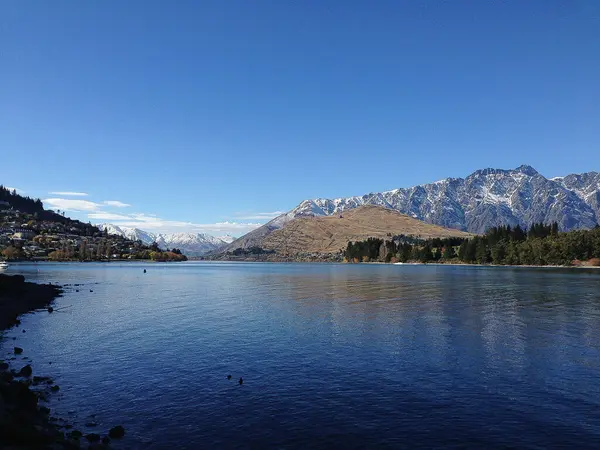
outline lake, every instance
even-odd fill
[[[597,447],[600,438],[600,271],[586,270],[454,266],[230,263],[191,262],[172,264],[115,263],[57,264],[12,264],[6,274],[23,273],[29,281],[73,284],[56,303],[56,313],[41,312],[23,317],[21,327],[6,332],[1,350],[6,356],[15,344],[25,348],[24,355],[31,357],[34,374],[53,376],[62,389],[49,403],[54,415],[65,417],[83,431],[105,433],[112,425],[123,424],[128,433],[120,448],[158,449],[177,448],[400,448]],[[93,428],[84,427],[91,419],[99,424]]]

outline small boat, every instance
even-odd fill
[[[0,261],[0,270],[3,270],[8,268],[8,264],[4,261]]]

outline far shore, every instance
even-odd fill
[[[288,258],[280,256],[276,256],[272,258],[251,258],[247,257],[243,258],[238,257],[230,258],[191,257],[186,261],[159,261],[143,259],[117,259],[90,261],[66,260],[15,260],[7,261],[9,264],[14,263],[18,264],[27,263],[146,263],[150,264],[161,263],[196,262],[251,262],[274,263],[327,263],[357,265],[376,265],[441,266],[481,267],[516,268],[540,268],[573,269],[600,269],[600,266],[578,264],[566,265],[513,265],[491,264],[473,264],[457,262],[414,262],[396,263],[379,261],[357,262],[346,262],[333,256],[323,255],[323,258]]]
[[[367,263],[355,263],[358,264],[377,264],[400,265],[416,265],[439,266],[450,266],[473,267],[487,267],[510,268],[551,268],[574,269],[600,269],[600,266],[572,265],[512,265],[490,264],[478,264],[456,263],[441,263],[437,262],[429,263],[413,262],[401,263],[369,262]],[[354,263],[346,263],[349,264],[356,264]]]
[[[473,264],[458,262],[425,262],[413,261],[402,263],[396,263],[380,261],[356,262],[344,261],[337,255],[323,254],[321,258],[313,257],[300,257],[296,258],[277,255],[257,257],[212,257],[205,257],[193,258],[188,261],[225,262],[257,262],[280,263],[332,263],[354,265],[400,265],[447,266],[476,267],[535,268],[551,268],[574,269],[600,269],[600,266],[579,264],[565,265],[513,265],[491,264]]]

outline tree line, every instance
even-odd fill
[[[557,223],[547,224],[535,223],[528,230],[518,226],[502,226],[490,228],[485,234],[468,239],[460,238],[449,238],[421,239],[412,242],[396,238],[389,240],[370,238],[363,241],[349,242],[344,252],[344,259],[349,262],[372,261],[399,262],[460,262],[473,264],[524,265],[570,265],[580,261],[589,261],[600,266],[600,226],[590,230],[576,230],[560,233]]]

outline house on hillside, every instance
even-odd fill
[[[18,231],[13,234],[13,239],[28,240],[32,239],[36,234],[34,231],[30,230],[23,229],[19,229]]]

